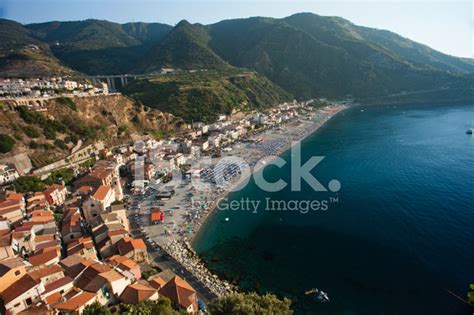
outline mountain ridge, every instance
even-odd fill
[[[0,20],[3,30],[0,34],[0,57],[7,61],[0,63],[0,74],[3,66],[8,65],[8,55],[21,49],[22,45],[33,44],[44,45],[62,66],[71,68],[75,71],[94,75],[100,74],[149,73],[157,72],[162,68],[173,68],[185,70],[208,70],[225,71],[235,69],[256,71],[298,98],[327,97],[331,98],[354,97],[358,99],[377,98],[408,92],[442,89],[455,90],[461,86],[468,89],[466,96],[473,89],[463,81],[471,82],[474,69],[474,60],[450,56],[389,31],[359,26],[341,17],[328,17],[310,13],[299,13],[283,18],[257,17],[225,20],[208,25],[192,24],[185,20],[180,21],[174,27],[166,24],[137,22],[121,24],[100,20],[91,20],[67,22],[50,22],[23,25],[12,21]]]

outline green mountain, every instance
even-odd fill
[[[143,104],[182,118],[187,122],[200,121],[208,123],[216,120],[220,114],[230,114],[239,111],[247,111],[266,108],[292,99],[288,93],[261,75],[255,72],[235,70],[211,71],[205,70],[189,72],[185,71],[171,74],[151,76],[144,79],[136,80],[126,87],[124,92]]]
[[[20,49],[27,45],[32,44],[38,44],[41,42],[32,36],[32,32],[27,29],[21,24],[17,22],[3,19],[0,19],[0,55],[5,55],[15,50]]]
[[[235,66],[255,69],[298,97],[307,98],[316,96],[337,97],[352,95],[358,98],[382,97],[396,93],[450,87],[461,79],[465,73],[474,71],[472,64],[461,59],[444,55],[438,52],[389,32],[359,27],[343,19],[335,17],[322,17],[314,14],[305,13],[294,15],[283,19],[255,18],[224,21],[208,26],[211,37],[210,46],[224,59]]]
[[[43,71],[48,74],[67,67],[86,74],[154,73],[163,68],[172,68],[184,70],[213,70],[221,72],[252,70],[269,79],[299,99],[319,97],[338,98],[351,96],[365,102],[379,102],[390,99],[421,99],[442,101],[453,95],[462,97],[472,95],[474,87],[473,81],[474,63],[472,59],[449,56],[388,31],[358,26],[340,17],[325,17],[310,13],[301,13],[280,19],[258,17],[245,19],[226,20],[211,25],[191,24],[183,20],[174,27],[157,23],[135,23],[119,24],[106,21],[90,20],[71,22],[53,22],[24,25],[11,21],[0,20],[0,73],[21,73],[23,64],[35,65],[50,58],[53,69],[48,69],[48,62],[43,62],[32,71],[24,71],[24,75],[38,75]],[[42,58],[35,58],[20,52],[31,43],[41,48]]]
[[[36,76],[51,75],[64,75],[73,74],[73,71],[61,63],[53,54],[47,44],[36,38],[34,32],[25,28],[22,24],[12,21],[0,19],[0,76],[5,77],[19,76],[30,75]]]
[[[80,72],[91,74],[108,74],[127,73],[131,71],[152,45],[160,41],[173,28],[168,25],[157,23],[133,23],[121,24],[98,20],[87,20],[72,22],[51,22],[27,25],[26,27],[38,39],[48,43],[51,47],[54,54],[68,66]]]
[[[224,69],[229,67],[215,52],[211,50],[208,44],[210,39],[209,34],[204,26],[197,24],[193,25],[183,19],[160,43],[151,48],[143,60],[142,66],[138,67],[147,73],[156,71],[162,68],[176,68],[188,70],[197,69]]]

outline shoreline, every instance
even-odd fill
[[[337,110],[327,117],[319,124],[313,121],[311,121],[314,125],[297,139],[291,139],[290,143],[282,147],[271,156],[263,157],[263,159],[270,158],[266,164],[258,163],[252,164],[250,173],[245,176],[242,176],[230,185],[230,190],[232,190],[239,186],[240,184],[258,172],[263,171],[268,162],[272,161],[277,157],[281,156],[292,148],[295,142],[299,142],[304,140],[316,132],[338,114],[351,107],[342,105],[338,105]],[[192,234],[184,238],[195,252],[195,242],[199,241],[199,238],[216,213],[217,213],[215,204],[213,207],[208,209],[206,213],[197,224],[197,229],[193,229]],[[218,194],[215,199],[218,200],[227,197],[235,191],[225,191],[224,193]]]
[[[332,118],[350,106],[336,104],[317,109],[277,127],[271,128],[249,135],[250,141],[244,141],[234,144],[229,152],[222,154],[221,158],[233,156],[242,159],[250,169],[248,173],[239,176],[235,176],[227,182],[225,188],[217,187],[214,183],[211,189],[198,190],[190,183],[185,184],[182,188],[177,191],[172,204],[179,205],[179,210],[174,210],[168,214],[176,218],[163,225],[150,225],[144,228],[148,235],[155,240],[156,244],[197,278],[205,288],[217,296],[221,296],[233,292],[239,291],[238,286],[218,277],[209,270],[206,264],[195,250],[195,246],[217,212],[217,200],[226,197],[236,188],[254,174],[263,170],[268,162],[290,150],[295,143],[303,140],[316,132]],[[266,159],[266,163],[259,162]],[[172,209],[177,208],[167,205]],[[168,228],[169,223],[172,227]]]

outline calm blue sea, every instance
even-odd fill
[[[339,114],[302,143],[303,161],[313,156],[326,157],[312,172],[325,186],[332,179],[340,180],[342,187],[338,193],[315,192],[307,186],[299,193],[291,192],[289,188],[277,193],[262,192],[253,182],[229,197],[234,200],[245,198],[263,201],[258,211],[216,211],[193,245],[213,271],[239,284],[243,290],[273,293],[291,298],[298,313],[365,314],[468,314],[468,307],[449,294],[447,289],[465,298],[469,283],[474,283],[474,137],[465,134],[466,129],[474,123],[474,105],[458,106],[377,106],[352,108]],[[326,211],[311,211],[305,214],[295,211],[264,211],[266,197],[276,200],[332,200]],[[289,181],[290,168],[288,163],[284,168],[267,167],[263,174],[270,181],[280,178]],[[332,302],[321,303],[305,295],[305,291],[314,287],[327,291]],[[291,153],[281,155],[288,162],[291,158]]]

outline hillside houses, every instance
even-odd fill
[[[136,303],[146,300],[155,301],[162,295],[158,292],[167,282],[160,287],[142,278],[142,265],[151,263],[151,258],[142,239],[136,239],[131,236],[126,206],[119,201],[123,198],[121,181],[114,161],[99,164],[89,172],[75,182],[70,192],[63,184],[54,184],[47,187],[41,192],[27,194],[7,193],[0,201],[0,297],[5,308],[0,312],[8,314],[32,313],[57,314],[79,314],[88,305],[96,302],[108,306],[120,303]]]

